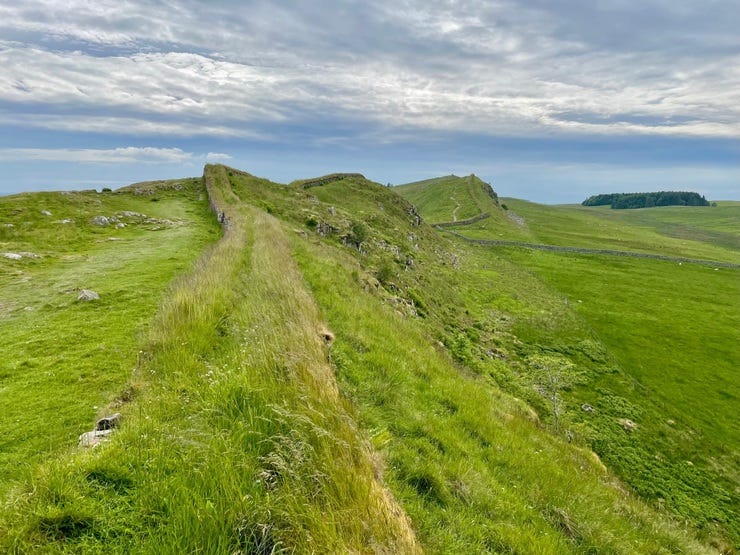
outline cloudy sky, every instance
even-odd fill
[[[0,1],[0,194],[25,190],[116,187],[139,180],[200,175],[205,162],[222,162],[280,182],[338,171],[357,171],[378,182],[402,183],[439,175],[475,173],[491,183],[500,194],[544,202],[578,202],[592,193],[668,189],[696,190],[712,199],[740,199],[740,3],[735,0],[418,0],[334,1],[64,0]]]

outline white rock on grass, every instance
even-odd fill
[[[100,298],[99,294],[92,290],[86,289],[82,289],[77,298],[78,301],[90,301],[99,300]]]
[[[19,260],[23,258],[21,254],[15,253],[7,252],[2,254],[2,256],[8,259],[15,260]]]
[[[46,210],[42,210],[41,213],[43,215],[49,217],[47,216],[52,216],[52,213],[50,211]]]
[[[107,226],[111,223],[110,222],[109,218],[103,215],[97,215],[99,216],[95,216],[92,220],[92,224],[95,225],[103,227]]]

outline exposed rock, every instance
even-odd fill
[[[122,420],[122,415],[119,413],[115,413],[111,415],[100,419],[96,422],[95,431],[110,430],[119,427]]]
[[[111,223],[110,222],[109,218],[103,215],[98,215],[93,218],[91,222],[94,225],[103,227],[107,226]]]
[[[133,211],[122,211],[116,214],[119,218],[136,219],[144,219],[148,217],[144,214]]]
[[[3,253],[3,257],[13,260],[19,260],[23,258],[21,254],[16,253],[6,252],[7,253]]]
[[[623,418],[618,420],[620,424],[626,431],[631,432],[632,432],[638,428],[638,424],[629,419]]]
[[[126,227],[126,224],[122,222],[118,222],[120,223],[115,223],[117,224],[113,227],[116,229],[121,229]]]
[[[112,433],[120,426],[123,416],[119,413],[115,413],[111,415],[100,419],[96,423],[94,430],[81,434],[78,439],[78,446],[86,448],[90,447],[94,447],[107,440]]]
[[[47,216],[52,216],[52,213],[50,211],[46,210],[42,210],[41,213],[43,215],[49,217]]]
[[[78,301],[90,301],[99,300],[100,298],[99,294],[92,290],[84,289],[80,291],[80,292],[77,298]]]
[[[594,412],[594,407],[587,403],[583,403],[581,406],[582,410],[586,412],[590,413]]]
[[[97,430],[86,432],[80,435],[78,439],[78,446],[86,448],[94,447],[107,440],[109,435],[113,433],[114,429],[108,429],[104,430]]]
[[[10,223],[6,223],[2,224],[2,227],[9,228],[13,228],[15,227],[14,224]]]
[[[29,258],[36,259],[40,258],[40,256],[32,252],[23,251],[18,253],[16,253],[25,258]]]
[[[76,222],[72,219],[64,219],[59,223],[64,224],[69,224],[74,223]]]

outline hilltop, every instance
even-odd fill
[[[0,545],[7,552],[272,553],[340,552],[435,553],[632,553],[729,551],[738,536],[732,525],[736,497],[719,498],[712,489],[699,509],[677,496],[660,502],[636,485],[609,448],[629,453],[648,425],[646,408],[618,386],[631,382],[621,355],[546,275],[533,271],[526,248],[486,246],[468,239],[542,240],[558,231],[541,228],[530,205],[499,200],[491,187],[474,176],[444,178],[390,189],[356,174],[334,174],[283,185],[232,168],[207,165],[202,178],[134,186],[111,193],[41,194],[0,199],[2,251],[34,251],[40,258],[7,259],[0,276],[13,297],[1,320],[5,361],[21,345],[33,345],[3,369],[3,406],[14,406],[15,414],[1,416],[4,455],[30,461],[23,475],[1,466],[5,500],[0,521]],[[85,450],[74,446],[77,435],[114,410],[122,414],[122,427],[97,448]],[[101,291],[101,303],[80,303],[64,291],[86,285]],[[678,418],[665,443],[687,434],[690,423]],[[614,377],[596,398],[585,395],[602,376]],[[738,275],[701,267],[725,286]],[[61,229],[76,237],[64,251],[54,239]],[[93,225],[99,215],[117,218],[125,227]],[[711,252],[719,260],[735,251],[725,243]],[[55,224],[39,208],[76,224]],[[694,459],[696,472],[704,477],[709,462]],[[125,221],[123,212],[147,214]],[[629,432],[620,418],[639,426]],[[715,348],[731,349],[721,337]]]

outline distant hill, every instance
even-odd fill
[[[592,196],[582,202],[582,206],[599,206],[610,205],[612,209],[625,209],[644,208],[664,206],[709,206],[710,204],[704,197],[695,192],[659,191],[661,192],[643,193],[623,193],[601,194]]]
[[[501,209],[497,194],[490,185],[472,174],[464,177],[450,175],[396,186],[394,190],[413,203],[431,224],[456,222],[478,217],[483,214],[490,214]]]

